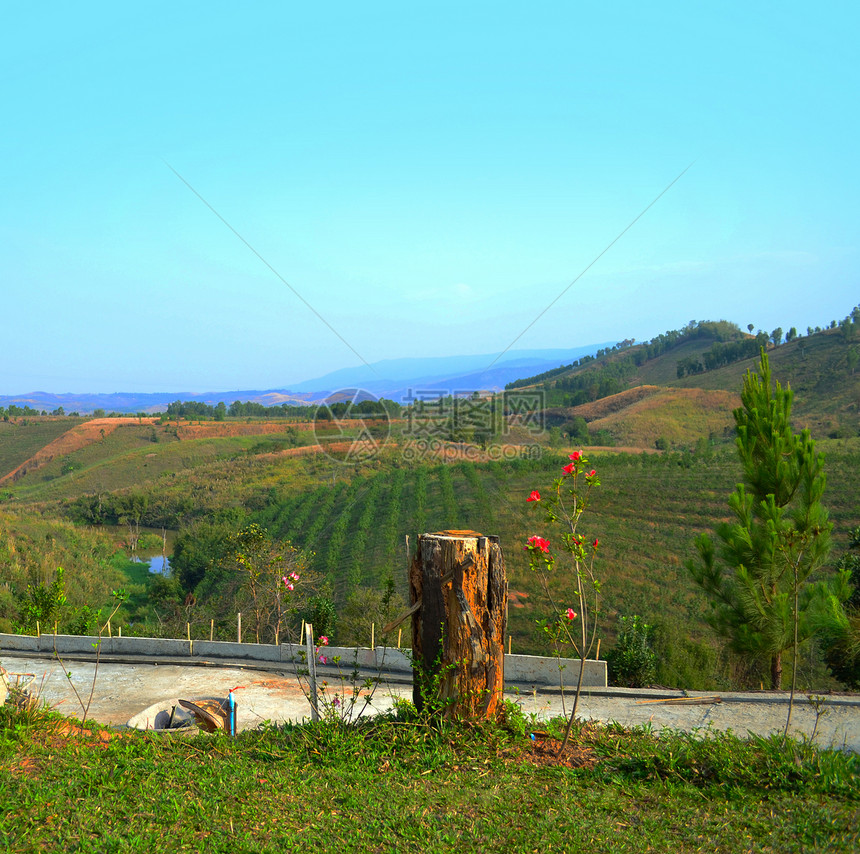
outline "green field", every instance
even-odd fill
[[[414,543],[417,533],[465,527],[501,537],[511,589],[526,593],[536,609],[511,607],[508,622],[516,649],[537,652],[534,621],[542,612],[540,588],[521,549],[528,536],[539,532],[552,539],[552,528],[545,525],[538,510],[524,501],[532,489],[545,489],[568,459],[547,451],[539,461],[405,465],[393,454],[379,471],[284,498],[274,497],[272,503],[253,517],[275,536],[315,552],[312,566],[331,581],[340,604],[357,585],[379,587],[390,573],[403,594],[406,590],[405,535]],[[600,538],[599,573],[603,580],[604,638],[613,639],[618,615],[640,614],[650,621],[661,617],[683,626],[693,637],[708,637],[702,595],[685,570],[684,561],[694,556],[693,538],[728,516],[727,498],[741,475],[733,448],[724,446],[719,452],[640,455],[594,452],[589,460],[600,471],[601,483],[583,526],[588,538]],[[854,474],[860,461],[860,440],[829,440],[819,444],[827,456],[828,490],[826,498],[838,544],[844,545],[849,530],[859,523]],[[560,567],[555,581],[569,601],[573,595],[573,581]]]

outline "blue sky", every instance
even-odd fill
[[[7,5],[1,32],[0,259],[4,317],[0,393],[224,390],[281,387],[346,366],[389,358],[499,352],[508,348],[562,348],[629,337],[643,340],[696,319],[725,319],[762,328],[821,325],[843,318],[859,300],[860,168],[856,5],[781,3],[620,3],[246,4],[146,3]],[[692,162],[690,169],[521,337],[516,337]],[[175,169],[341,336],[335,335],[170,169]]]

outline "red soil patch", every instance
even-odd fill
[[[552,767],[561,766],[571,768],[593,768],[599,760],[593,748],[573,742],[568,742],[563,751],[559,755],[560,739],[536,737],[532,745],[531,753],[526,754],[526,758],[535,765],[539,767]]]
[[[508,595],[508,601],[510,605],[516,608],[525,608],[525,603],[519,600],[528,598],[530,594],[520,591],[509,590]]]

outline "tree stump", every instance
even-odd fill
[[[504,643],[507,613],[507,585],[503,557],[498,537],[460,530],[420,535],[410,571],[410,594],[414,612],[412,618],[412,644],[414,667],[413,699],[417,709],[431,708],[444,718],[493,718],[501,704],[504,685]]]

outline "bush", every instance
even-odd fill
[[[320,594],[312,597],[308,600],[306,608],[302,613],[302,620],[312,625],[316,636],[336,636],[337,615],[334,603],[331,597],[330,591],[325,591]]]
[[[655,622],[649,641],[657,657],[655,675],[657,683],[663,686],[688,690],[714,690],[723,688],[727,689],[731,686],[720,672],[719,653],[713,645],[690,638],[683,626],[676,621],[663,619]]]
[[[615,685],[636,688],[644,686],[654,681],[656,673],[656,655],[651,646],[652,626],[648,625],[639,616],[621,617],[621,629],[615,646],[607,655],[610,682]]]

